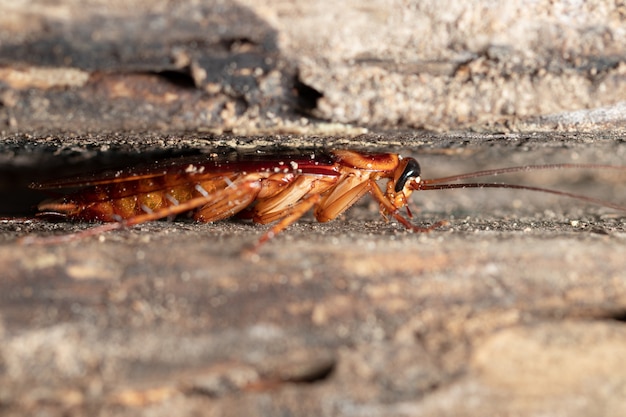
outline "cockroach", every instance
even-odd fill
[[[109,222],[69,235],[26,239],[30,243],[70,240],[190,212],[197,221],[212,222],[238,215],[261,224],[275,223],[257,242],[255,249],[282,231],[313,208],[316,221],[325,222],[335,219],[365,195],[370,194],[378,203],[383,217],[395,219],[407,229],[416,232],[428,232],[448,223],[444,220],[426,227],[415,225],[409,219],[413,216],[408,208],[408,200],[414,191],[460,188],[504,188],[536,191],[569,197],[620,210],[626,210],[625,206],[577,194],[539,187],[501,183],[458,183],[462,180],[525,171],[581,168],[626,170],[623,166],[588,164],[564,164],[530,165],[492,169],[433,179],[422,179],[420,165],[416,159],[392,153],[368,153],[349,150],[318,151],[295,154],[262,154],[223,160],[219,158],[187,159],[165,165],[157,165],[145,169],[123,170],[107,174],[47,182],[34,185],[38,189],[75,188],[78,190],[61,198],[42,202],[38,207],[40,217],[56,217],[73,220]],[[382,189],[378,182],[385,180],[386,184]],[[406,217],[400,212],[404,207],[407,211]]]

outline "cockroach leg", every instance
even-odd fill
[[[233,182],[226,188],[207,195],[210,200],[205,204],[201,206],[194,216],[194,219],[203,222],[211,222],[220,220],[231,217],[244,209],[252,203],[256,198],[261,188],[261,184],[257,178],[245,180],[240,180]]]
[[[333,189],[332,193],[325,197],[318,206],[315,211],[315,216],[318,221],[323,222],[329,221],[336,218],[353,205],[369,191],[371,187],[371,183],[355,177],[349,177],[340,183]]]
[[[253,254],[257,253],[261,246],[266,242],[271,239],[283,230],[298,220],[316,204],[320,201],[321,195],[316,193],[307,197],[299,203],[286,210],[286,215],[277,223],[261,236],[253,247],[247,251],[247,254]]]
[[[374,198],[378,201],[381,206],[382,215],[390,215],[393,217],[408,229],[414,232],[423,233],[430,232],[438,228],[449,224],[449,222],[445,220],[439,221],[428,227],[421,227],[413,224],[401,215],[398,210],[387,198],[378,185],[372,181],[370,192]]]

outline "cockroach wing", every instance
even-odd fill
[[[288,173],[337,176],[339,175],[334,156],[328,153],[317,151],[297,152],[257,153],[247,153],[239,154],[234,157],[207,155],[160,160],[147,164],[142,164],[117,170],[109,170],[44,181],[31,184],[31,188],[38,189],[48,189],[81,188],[100,185],[132,183],[141,181],[145,184],[154,183],[153,189],[148,185],[144,185],[143,192],[155,191],[167,187],[173,187],[193,181],[200,181],[220,176],[229,176],[243,173],[260,172],[283,172]]]

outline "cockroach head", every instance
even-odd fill
[[[396,173],[394,190],[397,193],[403,191],[408,181],[415,180],[419,181],[421,170],[419,163],[413,158],[403,158],[400,163],[399,168]]]

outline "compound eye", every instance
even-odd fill
[[[416,178],[420,176],[421,170],[419,164],[415,159],[411,158],[405,158],[406,164],[404,169],[399,177],[396,181],[394,191],[397,193],[403,190],[405,186],[407,181],[411,178]]]

